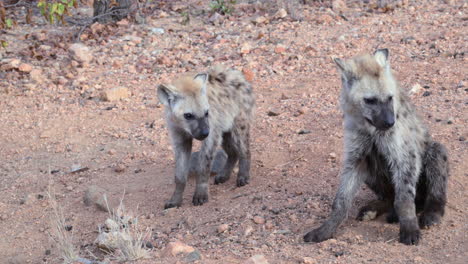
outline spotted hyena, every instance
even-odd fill
[[[236,70],[217,66],[205,73],[200,73],[193,76],[185,76],[176,80],[171,84],[157,86],[159,99],[165,107],[165,115],[174,150],[176,163],[175,174],[175,190],[170,200],[165,204],[165,208],[181,206],[183,193],[189,173],[193,139],[202,141],[202,147],[196,159],[198,163],[196,167],[196,187],[193,201],[193,205],[202,205],[208,201],[208,182],[212,161],[218,147],[222,147],[228,156],[223,169],[215,176],[215,184],[223,183],[228,180],[237,162],[240,164],[237,179],[237,186],[243,186],[249,183],[250,176],[251,154],[249,145],[250,137],[250,128],[254,110],[255,101],[251,84],[245,79],[242,73]]]
[[[388,49],[381,49],[370,55],[359,56],[348,60],[334,59],[341,73],[342,85],[341,104],[344,114],[344,160],[340,185],[333,203],[331,215],[320,227],[306,234],[304,238],[306,242],[320,242],[333,236],[337,228],[346,217],[354,197],[363,181],[379,198],[361,209],[358,215],[359,220],[375,217],[385,212],[389,212],[387,221],[400,223],[399,242],[406,244],[417,244],[420,238],[420,227],[427,227],[440,222],[446,202],[446,189],[449,172],[446,147],[434,141],[417,115],[413,106],[392,75],[388,60]],[[421,212],[418,224],[417,212]]]

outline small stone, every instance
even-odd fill
[[[259,216],[255,216],[254,215],[253,220],[256,224],[263,224],[265,223],[265,219],[263,217]]]
[[[105,101],[115,101],[128,98],[130,95],[130,94],[129,90],[125,87],[117,87],[104,91],[101,95],[101,99]]]
[[[73,59],[79,62],[88,64],[92,61],[93,57],[93,55],[90,49],[90,48],[83,44],[79,43],[73,43],[69,48],[69,52]]]
[[[343,0],[333,0],[332,3],[332,9],[336,11],[342,11],[346,9],[346,2]]]
[[[219,233],[223,233],[229,229],[229,225],[227,224],[222,224],[218,226],[217,231]]]
[[[168,57],[163,55],[159,57],[158,57],[156,61],[157,61],[157,63],[167,66],[171,66],[173,65],[173,61]]]
[[[286,47],[284,45],[280,44],[278,44],[275,48],[274,50],[276,52],[274,53],[281,54],[286,52]]]
[[[331,152],[329,155],[329,159],[333,162],[335,162],[337,158],[337,154],[335,152]]]
[[[38,69],[32,69],[29,74],[30,78],[37,83],[43,83],[45,80],[43,75],[42,74],[42,70]]]
[[[167,257],[174,256],[176,256],[180,254],[188,254],[194,252],[195,250],[194,248],[179,241],[175,241],[177,242],[172,242],[168,243],[168,244],[165,249],[164,249],[162,254]]]
[[[13,70],[14,69],[18,69],[19,65],[20,67],[21,61],[18,59],[5,59],[0,62],[0,70],[5,71]]]
[[[460,136],[458,140],[462,142],[466,140],[467,139],[463,136]]]
[[[148,219],[153,219],[155,216],[156,215],[152,213],[148,215],[147,218]]]
[[[265,224],[265,228],[269,230],[273,229],[274,228],[274,224],[270,221],[267,221]]]
[[[32,71],[32,66],[29,64],[23,63],[19,65],[18,70],[22,72],[28,73]]]
[[[244,231],[244,236],[246,237],[250,235],[253,231],[254,230],[253,227],[249,226],[248,225]]]
[[[268,21],[268,19],[264,16],[259,16],[253,20],[252,21],[253,23],[257,25],[265,23],[269,22]]]
[[[431,93],[430,91],[425,91],[423,94],[424,97],[426,97],[432,94]]]
[[[278,10],[274,16],[276,18],[283,18],[287,17],[288,13],[287,12],[284,8],[282,8]]]
[[[278,116],[279,114],[279,113],[273,110],[269,110],[267,113],[268,116]]]
[[[25,195],[20,201],[20,204],[23,205],[27,205],[31,204],[34,200],[34,195],[30,194]]]
[[[246,264],[269,264],[268,260],[266,259],[264,255],[254,255],[245,262],[243,263]]]
[[[147,240],[144,244],[144,248],[145,247],[149,249],[153,249],[154,247],[152,243],[148,241]]]
[[[299,135],[307,134],[311,133],[311,131],[306,129],[303,129],[299,131],[298,132]]]
[[[190,253],[184,258],[185,262],[189,263],[197,261],[202,259],[202,257],[201,253],[197,250],[194,251]]]
[[[115,167],[115,172],[120,173],[124,172],[126,170],[126,166],[124,164],[120,163]]]
[[[246,42],[247,43],[244,43],[241,47],[240,53],[242,54],[246,54],[250,53],[251,49],[251,48],[250,44]]]
[[[305,264],[314,264],[318,262],[314,261],[311,257],[303,257],[302,259],[302,263]]]
[[[165,33],[165,30],[162,28],[151,28],[151,32],[155,34],[160,34],[160,35]]]
[[[51,254],[51,250],[49,249],[45,250],[45,254],[44,252],[45,255],[50,255]]]
[[[73,189],[74,188],[70,185],[65,188],[69,191],[72,191]]]
[[[142,38],[137,36],[131,35],[125,35],[122,39],[122,40],[131,42],[135,44],[140,44],[142,42]]]
[[[111,155],[115,155],[117,153],[115,149],[110,149],[109,151],[108,149],[108,154]]]
[[[209,17],[208,21],[214,25],[219,24],[222,22],[223,16],[218,13],[219,12],[215,12]]]
[[[0,216],[0,220],[4,221],[8,219],[8,218],[7,214],[3,214],[1,215]]]
[[[242,70],[242,72],[244,75],[246,80],[250,82],[252,82],[254,78],[254,73],[248,68],[244,67]]]
[[[410,95],[419,93],[423,88],[420,84],[417,83],[413,85],[409,92]]]

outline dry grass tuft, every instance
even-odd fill
[[[116,260],[121,262],[138,260],[140,259],[149,258],[149,250],[145,246],[145,239],[149,235],[149,231],[143,231],[138,226],[138,217],[132,217],[131,214],[126,211],[123,202],[122,198],[119,205],[116,210],[108,210],[110,212],[110,217],[105,221],[104,225],[99,227],[99,234],[96,242],[99,248],[106,253],[108,253]],[[107,201],[107,200],[106,197],[103,198]]]
[[[78,254],[72,242],[73,233],[66,230],[65,226],[66,226],[62,208],[58,204],[55,195],[52,191],[50,187],[47,193],[49,200],[50,206],[52,210],[52,214],[50,218],[51,222],[52,230],[52,238],[56,244],[61,256],[65,263],[72,263],[80,259]]]

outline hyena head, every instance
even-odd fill
[[[379,49],[372,55],[364,55],[347,60],[335,59],[334,60],[341,72],[342,86],[341,102],[344,111],[366,127],[374,127],[381,132],[389,129],[394,125],[396,120],[395,115],[397,111],[399,99],[399,92],[397,84],[392,75],[388,60],[389,53],[387,49]]]
[[[197,140],[203,140],[208,136],[210,131],[209,120],[209,104],[207,94],[207,74],[197,74],[196,76],[184,77],[177,80],[172,84],[158,86],[158,97],[161,103],[165,105],[166,110],[169,111],[170,119],[171,122],[176,125]]]

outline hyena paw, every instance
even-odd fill
[[[192,201],[193,205],[198,206],[202,205],[207,202],[208,202],[208,193],[206,192],[196,192],[193,197],[193,199]]]
[[[216,175],[214,182],[216,184],[220,184],[224,183],[229,180],[229,177],[227,177],[221,174],[217,174],[219,175]]]
[[[356,219],[359,221],[369,221],[375,219],[377,216],[377,211],[373,210],[370,208],[366,206],[365,206],[361,208],[358,214]]]
[[[249,178],[245,177],[238,177],[237,180],[237,187],[241,187],[246,185],[249,184]]]
[[[321,228],[317,228],[307,233],[303,238],[305,242],[314,242],[318,243],[329,239],[333,236],[332,235],[331,233],[326,231]]]
[[[428,228],[433,225],[440,223],[441,219],[441,215],[438,213],[424,213],[420,216],[419,220],[419,224],[420,228]]]
[[[420,238],[420,231],[419,229],[411,230],[406,230],[400,229],[399,240],[399,242],[404,244],[407,245],[418,245]]]
[[[176,202],[171,200],[167,202],[166,202],[164,206],[164,209],[174,208],[175,207],[179,207],[181,206],[181,202]]]

